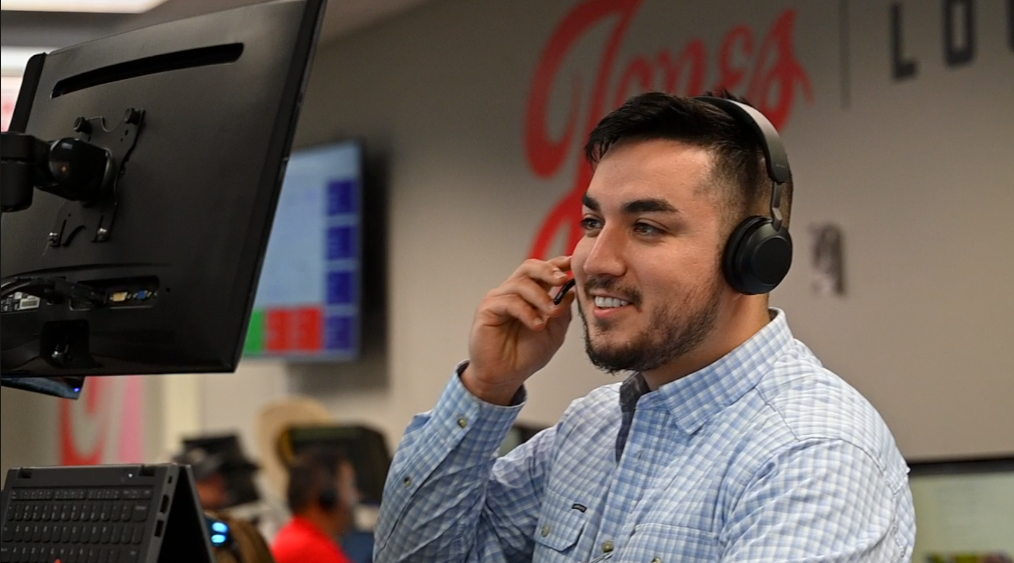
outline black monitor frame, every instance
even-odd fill
[[[273,216],[321,24],[326,0],[279,0],[152,26],[33,57],[27,68],[9,134],[4,134],[4,184],[2,238],[2,281],[4,303],[20,293],[33,307],[2,313],[0,362],[4,384],[73,397],[86,376],[234,371],[239,360]],[[23,187],[26,175],[36,190],[8,190]]]
[[[1014,472],[1014,454],[1007,456],[956,458],[944,458],[913,460],[909,460],[910,476],[915,477],[938,475],[965,474],[979,474],[1007,472]]]

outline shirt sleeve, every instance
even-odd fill
[[[516,561],[530,561],[533,549],[532,539],[540,505],[546,470],[555,439],[555,429],[546,430],[498,460],[498,451],[524,403],[526,395],[522,389],[513,406],[503,407],[484,402],[472,395],[455,374],[433,411],[415,417],[407,429],[389,472],[377,525],[375,559],[379,563],[443,562],[448,563],[512,563]]]
[[[906,536],[911,527],[902,523],[912,515],[911,496],[905,484],[906,476],[892,476],[879,466],[874,458],[858,447],[840,440],[813,440],[796,444],[765,464],[734,507],[720,539],[724,547],[722,563],[755,563],[777,561],[787,563],[836,563],[841,562],[894,563],[911,560],[911,539]]]

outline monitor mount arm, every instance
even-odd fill
[[[69,246],[82,233],[91,234],[91,243],[102,243],[110,239],[117,206],[117,183],[126,171],[126,164],[134,148],[145,117],[145,110],[128,108],[120,123],[112,129],[106,129],[104,117],[76,118],[72,128],[75,134],[51,142],[18,132],[3,132],[0,146],[0,211],[4,214],[22,211],[32,206],[35,189],[58,196],[66,200],[55,218],[46,241],[49,247]],[[65,300],[91,307],[102,307],[108,302],[108,295],[100,289],[60,278],[48,277],[17,277],[3,282],[0,294],[4,297],[20,292],[54,302]],[[20,377],[3,375],[0,379],[2,386],[70,399],[78,399],[85,377]]]
[[[0,199],[3,213],[22,211],[31,206],[35,189],[55,195],[67,200],[50,233],[48,243],[54,247],[69,244],[79,230],[91,232],[94,242],[103,242],[109,239],[117,204],[117,182],[126,170],[126,164],[135,145],[145,117],[144,110],[128,108],[121,122],[111,129],[106,129],[106,119],[102,117],[78,117],[72,125],[74,134],[54,141],[41,140],[31,135],[15,132],[2,132]]]
[[[73,124],[74,135],[51,141],[45,141],[24,133],[2,132],[0,195],[3,213],[23,211],[31,206],[35,189],[66,199],[55,218],[45,243],[52,248],[69,246],[76,240],[89,236],[94,244],[109,241],[118,204],[117,183],[126,171],[126,163],[137,142],[139,131],[144,123],[145,111],[129,107],[125,112],[120,123],[112,129],[107,129],[104,117],[77,118]],[[95,288],[61,279],[46,277],[5,280],[3,291],[5,298],[14,290],[54,302],[63,298],[92,306],[105,305],[106,295]]]

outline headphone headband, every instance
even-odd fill
[[[749,129],[760,144],[764,155],[767,173],[773,184],[770,206],[770,219],[754,216],[746,219],[733,232],[723,256],[723,270],[731,286],[745,294],[768,293],[780,283],[791,267],[792,241],[784,222],[780,208],[784,185],[789,180],[789,166],[786,152],[775,127],[761,112],[752,107],[734,100],[711,96],[700,96],[695,98],[718,108]]]
[[[711,104],[723,110],[741,124],[751,129],[755,136],[760,142],[765,159],[766,169],[769,177],[773,182],[770,212],[774,229],[779,231],[782,227],[783,219],[780,207],[784,183],[789,179],[789,169],[787,155],[776,129],[763,113],[748,105],[729,99],[711,96],[700,96],[695,99]]]
[[[750,106],[733,100],[711,96],[700,96],[695,99],[711,104],[722,109],[740,123],[749,127],[754,133],[756,138],[761,141],[762,148],[765,158],[766,166],[769,177],[777,184],[784,184],[789,178],[789,168],[787,155],[778,133],[774,126],[761,112]]]

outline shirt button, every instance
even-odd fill
[[[459,427],[463,429],[467,427],[468,423],[468,419],[463,416],[458,418],[457,423]]]
[[[609,540],[606,540],[602,545],[602,549],[604,553],[609,553],[613,551],[614,549],[614,545],[613,541]]]
[[[658,557],[656,557],[652,559],[651,563],[663,563],[662,559]]]
[[[550,534],[551,530],[551,525],[547,524],[542,527],[541,532],[542,537],[546,537]]]
[[[403,481],[403,483],[406,488],[410,488],[412,485],[412,479],[409,477],[405,477]]]

